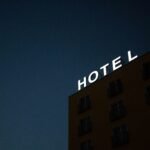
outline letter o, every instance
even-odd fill
[[[95,82],[97,80],[99,75],[98,71],[94,71],[90,73],[88,77],[88,82],[91,83]],[[93,78],[93,76],[94,76],[94,77]]]

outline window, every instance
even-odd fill
[[[93,148],[91,142],[91,140],[87,140],[89,141],[82,142],[80,145],[80,150],[92,150]]]
[[[149,106],[150,104],[150,86],[149,86],[147,87],[146,88],[145,94],[146,102]]]
[[[120,79],[117,80],[112,82],[110,82],[108,89],[108,95],[109,97],[113,97],[119,94],[123,91],[123,87],[122,83]]]
[[[120,119],[126,115],[126,111],[125,107],[122,102],[123,101],[119,101],[111,105],[110,118],[111,121],[114,121]]]
[[[81,113],[87,110],[91,107],[91,101],[89,96],[87,96],[82,98],[81,98],[79,102],[79,113]]]
[[[89,133],[92,129],[92,125],[90,117],[89,116],[85,118],[80,120],[79,129],[79,135],[83,135]]]
[[[150,79],[150,62],[146,62],[148,63],[144,63],[143,66],[143,79],[145,80]]]
[[[116,147],[126,144],[128,144],[129,140],[128,131],[128,127],[126,125],[122,125],[122,126],[114,128],[112,132],[112,147]]]

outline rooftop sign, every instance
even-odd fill
[[[78,80],[78,91],[82,89],[83,88],[84,88],[89,84],[93,83],[98,79],[100,75],[103,77],[107,75],[108,73],[108,67],[112,66],[110,67],[112,67],[112,71],[114,71],[122,67],[123,65],[121,56],[116,57],[118,58],[113,59],[111,64],[107,63],[104,65],[100,67],[99,71],[95,70],[90,73],[88,77],[84,76],[82,80]],[[128,51],[127,52],[128,62],[130,62],[138,57],[139,56],[135,55],[133,56],[130,50]]]

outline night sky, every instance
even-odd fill
[[[136,54],[140,55],[145,52],[150,50],[150,3],[143,0],[91,0],[48,0],[34,0],[6,0],[0,2],[0,91],[0,150],[68,150],[68,96],[77,92],[77,80],[87,76],[91,71],[96,70],[103,65],[120,55],[126,58],[126,52],[130,49]]]

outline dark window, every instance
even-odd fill
[[[149,85],[146,89],[145,94],[146,102],[149,106],[150,104],[150,87]]]
[[[93,148],[90,140],[83,142],[80,144],[80,150],[93,150]]]
[[[81,113],[89,109],[90,107],[91,109],[91,101],[89,96],[84,96],[86,97],[81,98],[79,102],[79,113]]]
[[[114,128],[112,132],[112,147],[116,147],[126,144],[128,144],[129,140],[128,131],[128,129],[126,125],[122,125],[122,126]]]
[[[143,79],[145,80],[150,79],[150,62],[146,62],[148,63],[144,63],[143,66]]]
[[[85,118],[80,120],[79,129],[79,135],[83,135],[89,133],[92,129],[92,125],[90,117],[89,116]]]
[[[123,101],[119,101],[111,105],[110,118],[111,121],[114,121],[120,119],[126,115],[126,111],[125,107],[122,102]]]
[[[108,95],[109,97],[113,97],[119,94],[123,91],[123,87],[122,83],[120,79],[117,80],[112,82],[110,82],[108,89]]]

